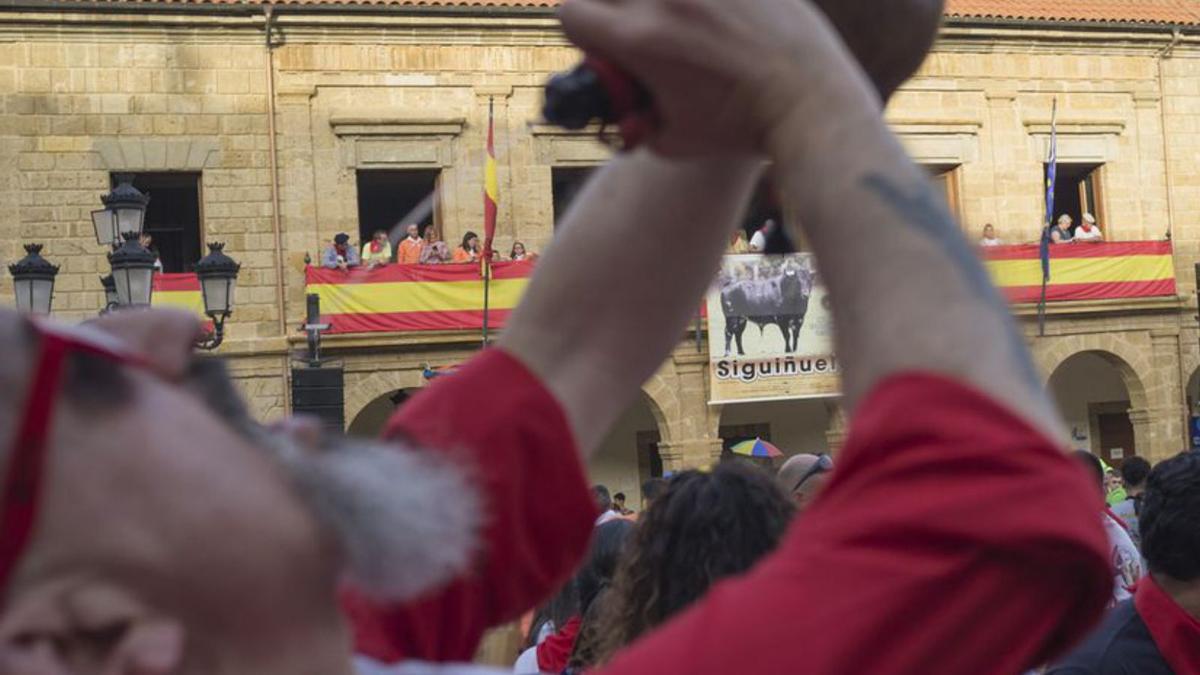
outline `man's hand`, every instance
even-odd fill
[[[662,123],[658,134],[649,140],[654,149],[669,156],[760,151],[769,132],[800,105],[821,106],[828,88],[854,88],[878,110],[878,98],[824,15],[805,0],[566,0],[559,11],[563,26],[570,39],[586,51],[618,63],[651,92]]]

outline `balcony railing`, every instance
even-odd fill
[[[479,264],[448,264],[444,265],[393,265],[372,269],[333,270],[311,267],[306,270],[307,293],[320,295],[322,321],[331,325],[330,334],[345,333],[479,330],[483,327],[484,283]],[[523,293],[534,268],[531,262],[500,262],[493,264],[489,295],[489,326],[500,329]]]
[[[473,264],[431,266],[399,265],[344,271],[310,267],[306,271],[306,292],[320,295],[323,318],[331,327],[330,333],[402,332],[480,330],[483,324],[484,286],[480,266]],[[1047,289],[1048,302],[1149,298],[1176,295],[1176,283],[1171,243],[1167,241],[1060,244],[1051,247],[1051,277]],[[983,248],[982,257],[995,282],[1013,304],[1038,302],[1041,290],[1042,267],[1037,244]],[[493,265],[489,302],[489,326],[501,329],[526,288],[534,267],[532,262],[500,262]],[[204,315],[199,283],[194,274],[156,274],[153,301],[156,306],[172,306]]]

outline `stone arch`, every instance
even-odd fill
[[[680,401],[661,375],[655,375],[642,388],[642,398],[648,406],[657,425],[663,442],[669,443],[674,437],[674,429],[668,416],[668,411],[673,414],[675,419],[680,418]]]
[[[347,373],[344,409],[347,428],[372,402],[401,390],[421,388],[426,384],[421,372],[417,370],[393,370],[367,373]]]
[[[1053,341],[1048,347],[1035,352],[1035,359],[1041,368],[1044,379],[1048,383],[1052,374],[1071,358],[1079,354],[1089,353],[1100,357],[1115,368],[1126,388],[1132,409],[1147,409],[1151,404],[1145,383],[1146,377],[1151,371],[1149,348],[1139,349],[1121,334],[1089,334],[1072,336]]]
[[[1111,352],[1094,349],[1086,349],[1068,355],[1057,364],[1048,379],[1048,388],[1058,404],[1060,414],[1071,434],[1070,442],[1073,446],[1087,449],[1116,465],[1134,454],[1149,458],[1156,452],[1150,399],[1143,378],[1127,360]]]

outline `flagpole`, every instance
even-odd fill
[[[1046,203],[1046,225],[1042,232],[1040,247],[1040,255],[1042,267],[1042,278],[1041,291],[1037,314],[1039,337],[1045,337],[1045,328],[1047,293],[1047,289],[1050,276],[1050,250],[1053,243],[1050,232],[1054,222],[1054,192],[1056,187],[1057,173],[1057,137],[1056,130],[1057,108],[1057,98],[1054,98],[1052,106],[1051,137],[1048,161]]]
[[[482,335],[482,348],[486,349],[489,343],[490,293],[492,243],[491,232],[487,230],[486,221],[488,217],[485,212],[485,245],[482,264],[484,287]],[[489,97],[489,110],[487,146],[485,163],[494,162],[493,130],[494,126],[494,97]],[[485,211],[487,210],[487,202],[489,198],[487,190],[487,181],[485,177]],[[494,232],[494,221],[492,227]]]

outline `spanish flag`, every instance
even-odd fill
[[[496,225],[498,206],[498,188],[497,169],[494,142],[494,127],[493,104],[489,98],[489,115],[487,137],[484,192],[484,240],[483,273],[486,278],[494,255],[493,246]]]

